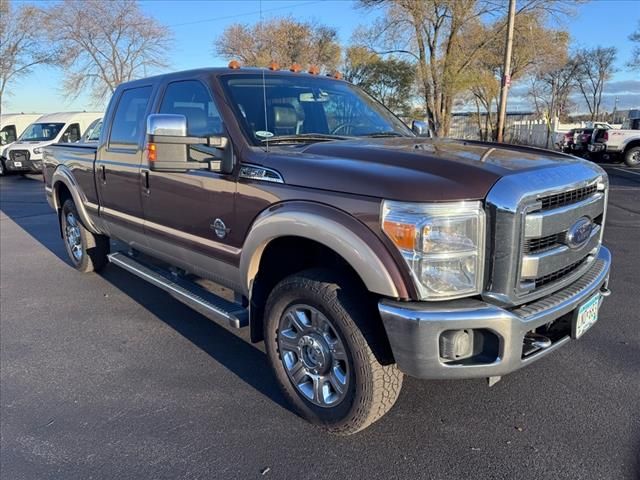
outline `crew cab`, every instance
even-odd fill
[[[460,379],[486,377],[490,384],[581,337],[594,324],[607,289],[611,256],[602,242],[609,178],[599,166],[568,155],[539,149],[482,142],[424,138],[413,132],[426,132],[425,125],[416,122],[411,130],[380,104],[347,81],[310,73],[242,68],[232,62],[229,68],[210,68],[163,75],[121,84],[110,101],[97,144],[57,144],[44,149],[45,196],[58,214],[61,234],[71,262],[80,272],[98,271],[109,262],[147,281],[208,317],[234,328],[249,328],[251,341],[264,343],[275,381],[301,416],[329,431],[344,435],[358,432],[384,415],[398,399],[404,374],[423,379]],[[228,288],[235,294],[222,296],[212,283]]]
[[[39,118],[42,114],[27,114],[22,113],[18,114],[0,114],[0,175],[4,175],[4,163],[5,159],[4,152],[24,131],[28,126]]]
[[[6,148],[4,152],[6,172],[37,173],[42,170],[42,151],[44,147],[54,143],[72,143],[80,140],[84,131],[96,120],[102,117],[102,113],[92,112],[66,112],[43,115],[28,127],[13,144]]]

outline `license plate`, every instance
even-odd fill
[[[22,162],[15,161],[14,164],[14,166],[18,167],[22,167]]]
[[[598,293],[589,299],[589,300],[579,307],[576,317],[573,334],[573,338],[579,338],[590,328],[595,324],[598,318],[598,313],[601,295]]]

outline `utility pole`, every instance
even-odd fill
[[[505,48],[503,68],[503,76],[501,84],[501,90],[498,121],[497,141],[501,143],[503,139],[508,91],[511,81],[510,75],[511,71],[511,62],[514,27],[516,0],[509,0],[508,21],[507,38]]]

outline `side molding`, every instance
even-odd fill
[[[53,189],[52,196],[53,205],[56,211],[63,206],[58,204],[58,194],[60,186],[64,184],[70,192],[82,222],[91,233],[100,233],[100,230],[95,225],[87,211],[86,206],[88,202],[84,194],[79,187],[68,167],[63,165],[59,165],[53,174],[51,184]]]
[[[401,279],[400,274],[395,263],[378,238],[368,228],[352,217],[343,212],[332,207],[308,202],[290,202],[274,207],[262,213],[255,221],[243,246],[240,263],[240,273],[245,293],[249,298],[253,282],[258,271],[262,255],[269,242],[279,237],[292,236],[313,240],[330,248],[350,264],[364,282],[369,291],[393,298],[407,297],[406,290],[401,282],[400,291],[394,278]],[[386,265],[381,258],[387,260]]]

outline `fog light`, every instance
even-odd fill
[[[440,357],[449,360],[460,360],[472,356],[473,352],[473,329],[465,329],[463,330],[451,330],[443,332],[439,339]]]

